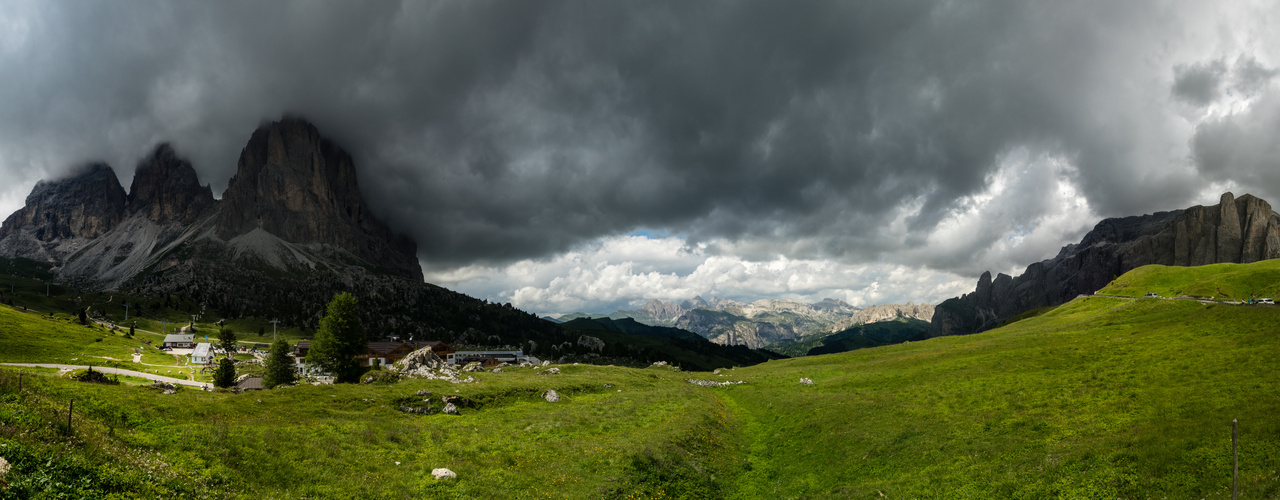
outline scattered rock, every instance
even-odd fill
[[[687,382],[696,385],[711,387],[720,387],[733,385],[737,385],[745,383],[744,381],[715,381],[695,379],[687,379]]]
[[[444,414],[451,415],[459,415],[459,411],[457,407],[453,403],[449,403],[445,405],[442,411]]]
[[[815,385],[815,383],[810,379],[806,377],[802,377],[800,380],[800,384],[807,385]]]
[[[547,390],[541,395],[545,400],[549,402],[559,402],[560,398],[559,394],[553,390]]]
[[[503,370],[500,368],[493,368],[493,369],[489,371],[492,373],[503,373]]]
[[[482,363],[476,362],[472,362],[465,365],[462,369],[462,371],[467,372],[480,372],[484,371],[484,369],[481,364]]]
[[[171,395],[176,393],[176,391],[172,389],[167,389],[163,391],[162,394],[167,395]]]
[[[10,463],[2,457],[0,457],[0,481],[4,480],[11,467]]]
[[[431,392],[427,390],[423,389],[418,391],[417,391],[416,395],[419,396],[428,396],[428,398],[431,394]]]
[[[560,372],[559,368],[554,368],[554,367],[538,373],[541,375],[556,375],[560,374]]]
[[[457,407],[478,408],[479,404],[472,400],[461,396],[450,395],[441,397],[443,402],[448,405],[454,405]]]
[[[541,366],[547,367],[545,366],[550,366],[551,362],[549,360],[544,360],[541,364]]]
[[[668,363],[664,361],[653,362],[652,366],[658,367],[667,366]]]
[[[437,468],[432,470],[432,475],[437,479],[456,479],[457,475],[452,471],[446,468]]]
[[[417,407],[405,405],[401,405],[397,408],[403,412],[413,414],[431,414],[432,412],[431,408],[429,405],[425,407]]]
[[[722,371],[722,369],[715,369],[713,372],[713,374],[720,375]]]
[[[604,386],[606,388],[612,388],[613,386],[613,384],[605,383]]]

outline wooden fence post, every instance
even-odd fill
[[[72,432],[72,414],[74,402],[74,399],[69,400],[68,415],[68,430],[67,432],[69,436]]]
[[[1238,423],[1237,419],[1233,419],[1232,424],[1232,440],[1233,462],[1233,473],[1232,496],[1232,500],[1238,500],[1238,449],[1237,445],[1238,429]]]

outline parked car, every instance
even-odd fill
[[[1272,299],[1268,298],[1262,298],[1257,300],[1259,304],[1274,305],[1274,301]]]
[[[1143,296],[1145,298],[1158,298],[1159,296],[1158,294],[1154,293],[1148,293]]]

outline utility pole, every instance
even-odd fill
[[[277,325],[279,321],[278,319],[274,319],[270,321],[273,325],[273,342],[278,339],[277,338]]]

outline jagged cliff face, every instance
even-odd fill
[[[196,172],[189,161],[178,157],[169,143],[162,143],[137,165],[132,184],[127,199],[130,214],[141,214],[149,220],[156,223],[175,221],[187,224],[192,223],[206,211],[217,204],[210,187],[200,185]]]
[[[1009,318],[1033,309],[1065,303],[1079,294],[1091,293],[1125,272],[1144,265],[1194,266],[1218,263],[1246,263],[1280,257],[1280,217],[1266,201],[1247,194],[1237,198],[1226,192],[1215,207],[1196,206],[1185,210],[1103,220],[1077,244],[1064,247],[1058,256],[1029,266],[1017,279],[1001,273],[994,278],[988,272],[982,275],[974,292],[945,301],[937,307],[930,328],[930,336],[966,334],[993,328]]]
[[[108,232],[123,218],[126,196],[110,166],[100,162],[84,166],[77,174],[63,180],[39,182],[27,198],[25,206],[7,218],[0,229],[0,239],[21,229],[29,230],[33,236],[42,241],[50,241],[68,238],[92,238]]]
[[[24,257],[57,264],[68,254],[77,250],[84,241],[101,236],[116,227],[125,216],[126,195],[110,166],[100,163],[93,163],[83,167],[70,177],[60,180],[39,182],[27,198],[24,207],[8,217],[0,228],[0,254],[9,257]]]
[[[836,299],[825,299],[817,303],[809,304],[793,300],[760,300],[750,304],[732,303],[720,309],[700,308],[687,311],[677,320],[676,327],[698,333],[714,342],[730,345],[746,345],[753,348],[760,348],[842,331],[858,325],[901,319],[914,319],[928,321],[934,316],[935,306],[928,304],[884,304],[858,308]]]
[[[354,166],[350,155],[320,135],[315,127],[301,119],[287,118],[256,129],[241,153],[236,174],[230,181],[222,199],[222,212],[217,224],[217,236],[226,240],[260,229],[290,243],[332,245],[370,262],[376,262],[407,277],[422,279],[421,269],[416,261],[416,245],[404,238],[395,238],[391,231],[367,211],[360,193]]]

